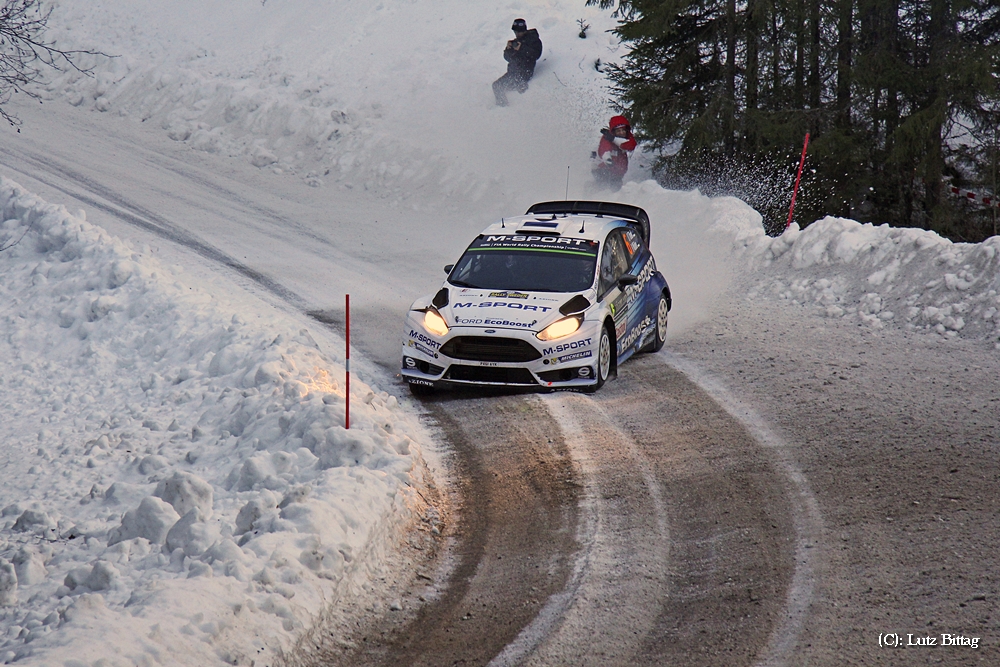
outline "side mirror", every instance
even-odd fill
[[[446,274],[450,274],[450,273],[454,267],[453,263],[448,265],[445,265],[443,270]]]
[[[621,276],[618,280],[618,287],[623,288],[630,285],[634,285],[638,283],[638,276],[631,274],[626,274]]]

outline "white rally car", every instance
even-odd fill
[[[524,216],[505,218],[484,230],[470,245],[457,264],[444,267],[449,276],[438,293],[416,300],[407,314],[402,351],[402,375],[416,395],[426,393],[438,386],[496,386],[595,391],[616,373],[617,365],[638,351],[658,351],[664,344],[671,301],[670,290],[648,249],[650,229],[648,215],[640,208],[624,204],[584,201],[535,203]]]

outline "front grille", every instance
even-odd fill
[[[447,342],[441,349],[441,353],[456,359],[476,361],[513,362],[517,363],[533,361],[542,357],[541,353],[528,342],[518,339],[469,336],[458,336]]]
[[[537,385],[535,379],[527,369],[519,368],[484,367],[459,365],[455,364],[450,367],[444,378],[458,381],[520,385]]]

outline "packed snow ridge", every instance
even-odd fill
[[[1000,237],[993,237],[980,244],[957,244],[925,230],[858,223],[852,220],[828,217],[801,229],[794,224],[779,238],[748,240],[746,251],[772,274],[752,290],[813,308],[827,318],[855,318],[864,325],[879,329],[891,323],[906,330],[934,332],[948,338],[960,336],[991,341],[1000,348]]]
[[[794,222],[777,238],[764,234],[761,215],[741,201],[730,197],[708,198],[696,192],[666,191],[654,182],[627,183],[615,199],[645,207],[653,223],[652,248],[675,293],[676,317],[700,301],[711,302],[716,291],[729,291],[753,301],[767,299],[802,308],[810,316],[852,322],[869,329],[892,329],[933,336],[943,341],[958,338],[981,341],[1000,350],[1000,236],[975,244],[955,243],[926,230],[878,225],[829,216],[802,229]],[[697,254],[701,268],[682,265],[690,254]],[[729,274],[722,283],[704,286],[725,271]]]
[[[233,315],[233,306],[187,283],[179,268],[162,266],[147,249],[136,250],[60,206],[47,204],[7,179],[0,179],[0,356],[5,360],[0,389],[4,403],[0,540],[0,662],[71,665],[108,664],[261,664],[291,642],[353,578],[363,578],[425,509],[417,493],[424,480],[418,423],[388,394],[353,380],[350,430],[346,430],[343,357],[323,350],[306,329],[288,330],[290,319],[266,310]]]

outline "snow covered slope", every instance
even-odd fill
[[[263,168],[294,174],[310,185],[367,189],[372,197],[421,205],[440,196],[459,208],[527,185],[549,197],[564,192],[568,164],[580,185],[609,111],[604,79],[594,64],[616,58],[620,47],[607,30],[615,24],[609,15],[575,1],[516,2],[504,6],[458,0],[367,3],[269,0],[177,0],[159,3],[61,2],[55,36],[63,44],[99,50],[120,57],[87,59],[98,75],[91,79],[72,71],[53,80],[46,95],[88,109],[126,116],[155,126],[195,149],[237,156]],[[528,94],[514,97],[511,109],[495,109],[490,83],[506,70],[502,52],[515,16],[524,16],[540,33],[545,48]],[[579,18],[592,26],[586,39],[579,39]]]

